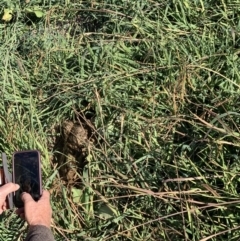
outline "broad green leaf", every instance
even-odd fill
[[[112,210],[104,203],[103,205],[102,203],[102,205],[98,211],[98,213],[99,217],[106,220],[107,219],[113,218],[114,216],[114,214]]]
[[[33,9],[29,8],[27,8],[24,10],[28,13],[31,13],[37,15],[35,16],[39,18],[43,17],[43,12],[40,8],[35,6]]]
[[[73,186],[71,190],[72,192],[72,199],[74,203],[79,203],[81,199],[82,195],[82,190],[74,187]]]
[[[43,16],[43,12],[39,10],[34,10],[34,12],[36,16],[36,17],[41,18]]]

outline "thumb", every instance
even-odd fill
[[[7,195],[13,192],[18,190],[20,186],[17,184],[12,183],[8,183],[4,185],[0,188],[0,191],[1,195]]]
[[[29,193],[23,192],[21,196],[21,198],[24,204],[27,202],[32,201],[34,201],[32,197]]]

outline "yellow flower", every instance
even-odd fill
[[[11,20],[13,16],[13,11],[10,9],[4,9],[4,13],[2,19],[3,20],[6,22],[12,21]]]

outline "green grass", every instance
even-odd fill
[[[240,0],[209,1],[205,0],[193,1],[184,0],[160,1],[149,0],[129,1],[31,0],[27,3],[23,1],[3,0],[0,5],[0,10],[13,9],[13,18],[10,22],[0,21],[0,151],[7,152],[9,160],[14,150],[29,149],[38,149],[42,152],[43,185],[51,191],[53,214],[52,229],[57,240],[135,240],[161,240],[232,241],[240,239],[239,163],[240,93],[239,59],[240,49]],[[58,127],[66,120],[81,121],[91,129],[92,136],[85,144],[86,159],[84,167],[78,169],[76,183],[65,182],[61,174],[61,167],[69,165],[57,159],[56,140],[60,134]],[[1,217],[0,240],[24,240],[25,226],[13,213],[8,212]],[[36,5],[44,17],[39,18],[35,16]]]

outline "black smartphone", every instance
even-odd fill
[[[21,199],[21,195],[24,191],[25,192],[29,193],[36,202],[41,196],[42,194],[42,185],[41,170],[41,166],[40,153],[36,150],[30,150],[28,151],[19,151],[14,153],[13,156],[12,162],[13,166],[13,182],[19,184],[20,186],[19,190],[14,193],[13,200],[15,206],[19,208],[23,207],[23,203]]]

